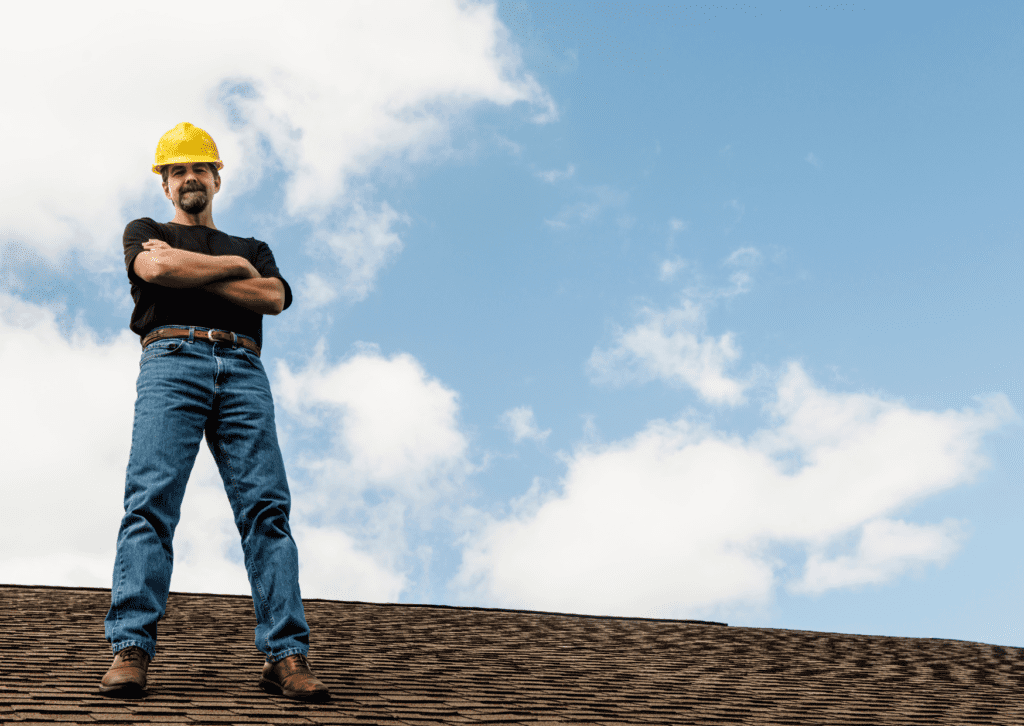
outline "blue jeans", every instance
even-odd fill
[[[105,620],[105,635],[115,653],[129,646],[141,647],[154,659],[158,621],[165,613],[173,562],[172,542],[186,485],[204,434],[223,480],[239,532],[256,614],[256,646],[272,663],[293,654],[308,654],[309,632],[299,591],[297,549],[289,528],[290,495],[277,438],[272,397],[267,377],[259,357],[240,346],[190,338],[157,339],[143,350],[138,379],[131,450],[127,469],[123,518],[118,535],[110,607]]]

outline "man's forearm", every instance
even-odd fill
[[[262,314],[277,315],[283,310],[285,299],[285,292],[283,283],[277,278],[273,277],[259,278],[222,280],[205,284],[202,288],[218,295],[242,307],[254,312]]]
[[[211,282],[233,278],[255,277],[259,275],[249,262],[240,256],[232,255],[209,255],[173,248],[142,251],[135,259],[135,272],[146,281],[172,288],[190,288],[201,287]]]

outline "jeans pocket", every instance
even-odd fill
[[[163,339],[149,344],[144,350],[140,363],[140,367],[148,361],[158,357],[161,357],[178,351],[186,342],[182,339]]]
[[[262,371],[263,367],[260,357],[250,350],[241,346],[238,350],[241,350],[246,360],[255,368]]]

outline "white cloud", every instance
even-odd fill
[[[912,566],[927,564],[943,564],[958,550],[964,539],[963,527],[959,522],[948,520],[939,525],[916,525],[899,520],[878,519],[864,524],[857,552],[828,560],[822,553],[812,553],[808,558],[803,579],[789,588],[792,592],[817,594],[832,589],[867,584],[878,584],[891,580]]]
[[[306,308],[313,309],[322,307],[328,304],[339,296],[339,292],[335,285],[318,272],[307,272],[302,279],[297,292],[296,299],[300,301],[299,306]]]
[[[552,227],[562,229],[592,221],[598,217],[602,211],[610,207],[621,206],[628,198],[628,194],[618,191],[607,186],[599,186],[585,191],[589,200],[579,201],[565,206],[551,219],[544,219],[545,224]]]
[[[163,204],[157,177],[149,171],[158,137],[180,121],[188,120],[212,132],[225,160],[225,183],[217,205],[220,209],[271,172],[284,171],[284,209],[292,217],[314,222],[315,234],[331,241],[349,275],[344,294],[362,295],[378,266],[397,251],[389,208],[369,216],[382,224],[332,227],[332,211],[349,204],[352,181],[386,161],[417,160],[448,152],[452,122],[478,103],[533,105],[538,122],[557,116],[551,99],[523,69],[520,57],[492,4],[439,0],[397,0],[369,3],[294,2],[284,14],[279,3],[264,1],[207,3],[199,15],[189,12],[168,15],[163,7],[119,0],[94,3],[21,4],[5,9],[6,38],[0,52],[4,67],[21,69],[0,78],[0,89],[9,110],[0,116],[2,138],[19,140],[7,148],[6,163],[20,172],[0,179],[2,242],[22,241],[56,262],[70,247],[82,250],[85,263],[106,268],[120,254],[109,242],[121,238],[124,205]],[[217,38],[188,53],[176,53],[164,39],[154,44],[154,28],[162,38],[196,37],[197,21]]]
[[[407,353],[385,357],[373,346],[363,345],[347,359],[329,362],[321,339],[307,365],[294,372],[286,362],[277,362],[274,389],[280,410],[279,425],[286,432],[288,459],[297,463],[288,470],[295,494],[293,508],[296,538],[316,543],[317,553],[303,576],[319,593],[348,592],[347,597],[394,600],[409,581],[405,573],[414,555],[409,546],[410,525],[416,523],[429,530],[432,521],[450,515],[450,500],[473,467],[467,458],[468,442],[459,427],[458,395],[427,374],[419,363]],[[325,556],[319,548],[327,546],[338,555]]]
[[[749,292],[753,282],[750,270],[762,260],[762,254],[753,246],[735,249],[722,263],[736,269],[729,275],[729,285],[710,288],[701,283],[685,288],[680,307],[661,310],[644,306],[638,313],[640,321],[628,330],[616,329],[614,344],[609,348],[595,347],[587,364],[593,383],[614,385],[662,380],[672,385],[691,387],[704,400],[714,404],[735,406],[745,402],[744,391],[751,383],[730,377],[726,370],[741,356],[733,334],[728,332],[716,338],[706,334],[706,312],[715,301]],[[662,261],[658,272],[660,281],[671,281],[688,263],[678,256]]]
[[[551,170],[538,172],[537,176],[546,182],[551,184],[570,178],[574,175],[575,171],[574,165],[569,163],[564,171],[560,170]]]
[[[395,602],[408,583],[406,577],[361,548],[353,538],[340,529],[331,527],[316,527],[300,523],[292,529],[299,549],[300,567],[300,583],[303,597],[314,597],[342,600],[356,600],[376,602]]]
[[[54,547],[49,547],[49,552],[29,553],[26,547],[19,552],[10,551],[0,558],[0,584],[51,585],[73,587],[111,587],[114,558],[114,549],[112,545],[107,552],[88,553],[71,551],[59,551]],[[112,537],[116,537],[117,525],[115,521]]]
[[[448,504],[467,475],[475,469],[467,459],[468,441],[459,426],[458,394],[427,375],[417,360],[406,352],[384,357],[375,346],[360,343],[349,357],[330,362],[322,339],[305,366],[295,371],[283,360],[276,364],[273,383],[287,459],[296,463],[288,472],[293,485],[293,528],[298,544],[304,594],[372,600],[394,600],[411,583],[406,572],[413,566],[409,538],[413,523],[429,529],[432,521],[450,515]]]
[[[628,440],[582,448],[567,458],[568,470],[559,492],[531,497],[535,507],[489,523],[469,539],[455,584],[472,601],[499,605],[616,615],[712,616],[724,608],[765,604],[771,597],[781,563],[772,549],[777,544],[795,545],[816,553],[847,533],[862,530],[861,549],[850,559],[809,559],[802,588],[814,590],[891,578],[912,564],[944,561],[956,545],[952,525],[925,527],[880,520],[887,513],[972,478],[984,462],[979,453],[981,436],[1016,418],[1005,396],[980,400],[976,408],[938,413],[918,410],[870,395],[831,393],[815,386],[795,363],[779,378],[773,412],[779,424],[745,439],[694,425],[683,418],[673,422],[655,421]]]
[[[530,439],[543,442],[551,433],[550,429],[542,431],[537,426],[534,413],[531,407],[523,406],[508,410],[502,416],[502,424],[512,433],[513,441],[518,443],[524,439]]]
[[[593,382],[617,385],[661,379],[671,384],[691,387],[706,401],[717,404],[737,405],[745,401],[743,392],[747,384],[729,377],[725,369],[741,355],[730,332],[716,338],[704,334],[706,326],[704,307],[690,300],[684,300],[681,307],[662,311],[644,307],[640,313],[641,321],[631,329],[617,331],[614,346],[608,349],[595,348],[587,364]]]
[[[720,296],[727,297],[743,294],[749,291],[753,281],[751,275],[745,271],[738,271],[730,275],[729,279],[731,286],[720,291]]]
[[[240,543],[240,536],[234,524],[233,514],[213,457],[204,443],[200,448],[182,503],[181,518],[174,537],[175,560],[171,583],[172,590],[177,591],[247,595],[251,593]]]
[[[669,222],[670,228],[673,232],[678,232],[685,231],[689,226],[688,222],[676,218],[672,218]]]
[[[807,152],[809,153],[805,157],[805,161],[810,164],[814,166],[820,166],[820,161],[816,155],[811,152]]]
[[[686,261],[678,257],[664,260],[661,264],[659,270],[659,279],[662,281],[669,281],[673,279],[679,270],[683,269],[686,265]]]
[[[747,267],[755,265],[760,262],[763,257],[759,250],[753,247],[741,247],[732,252],[725,261],[725,264],[733,266],[743,266]]]
[[[279,405],[300,422],[324,428],[328,446],[318,448],[316,461],[322,466],[329,462],[347,471],[346,480],[363,486],[378,486],[416,496],[424,495],[436,483],[464,470],[468,442],[458,427],[458,395],[435,379],[430,378],[415,359],[406,353],[385,357],[370,345],[345,360],[332,364],[326,360],[325,343],[321,338],[308,365],[294,373],[284,360],[277,363],[275,383]]]
[[[109,587],[117,532],[123,512],[124,481],[132,428],[135,380],[141,351],[137,337],[126,330],[110,342],[102,342],[80,321],[73,322],[71,337],[65,337],[54,311],[0,292],[0,400],[4,401],[0,425],[0,438],[4,443],[3,489],[5,524],[0,530],[0,582],[102,586]]]
[[[598,203],[588,202],[578,202],[573,204],[563,207],[553,219],[545,219],[544,222],[549,226],[560,229],[564,229],[572,225],[591,221],[596,218],[602,209],[602,205]]]
[[[402,250],[402,242],[392,228],[396,222],[409,224],[408,217],[399,214],[386,203],[382,203],[378,213],[368,213],[361,204],[354,203],[348,211],[345,221],[331,229],[321,228],[314,236],[310,250],[312,255],[322,259],[326,265],[339,268],[330,277],[339,281],[332,284],[321,273],[308,273],[305,280],[305,290],[311,294],[307,307],[318,307],[329,302],[341,293],[354,302],[365,299],[371,290],[378,271]]]

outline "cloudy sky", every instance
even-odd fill
[[[219,229],[268,241],[296,296],[289,311],[264,321],[264,349],[293,496],[303,595],[347,600],[418,602],[725,621],[735,625],[963,639],[1023,647],[1024,545],[1021,241],[1024,236],[1023,9],[1018,3],[683,4],[429,1],[278,4],[248,1],[205,4],[201,18],[127,2],[20,4],[7,12],[2,87],[6,174],[0,175],[0,350],[5,527],[0,532],[0,583],[109,586],[129,448],[140,342],[127,328],[132,307],[120,240],[126,222],[145,215],[166,222],[173,214],[149,168],[158,137],[183,120],[213,134],[226,165],[213,213]],[[191,479],[176,540],[174,590],[249,593],[237,533],[212,458],[204,446]]]

